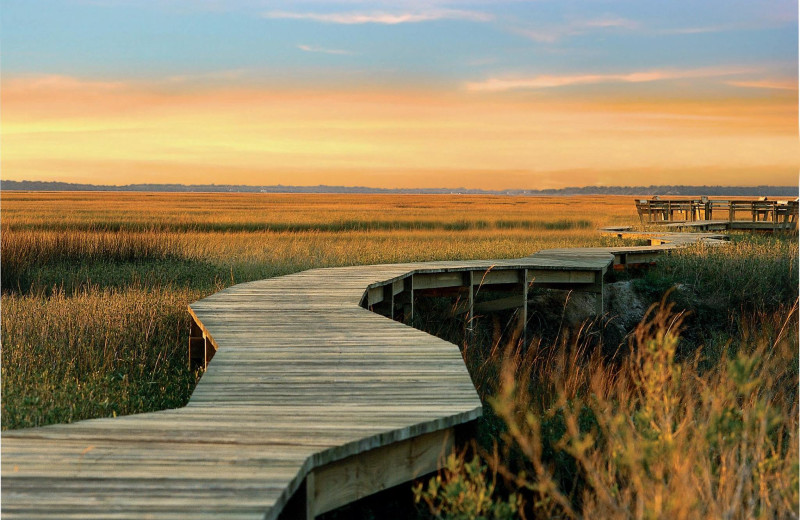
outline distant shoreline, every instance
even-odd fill
[[[569,187],[557,189],[530,190],[522,189],[492,190],[457,188],[378,188],[358,186],[295,186],[273,185],[266,186],[206,184],[202,185],[167,184],[131,184],[122,186],[85,184],[58,182],[1,180],[0,191],[22,191],[127,192],[206,193],[339,194],[455,194],[478,195],[534,196],[606,195],[678,195],[682,196],[697,195],[726,196],[798,196],[798,186],[698,186],[676,185],[625,186],[601,186]]]

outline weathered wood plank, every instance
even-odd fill
[[[416,290],[465,287],[468,309],[480,310],[473,293],[481,284],[524,288],[512,298],[523,304],[528,283],[581,288],[602,294],[602,275],[617,258],[647,258],[687,242],[673,233],[674,243],[658,247],[570,249],[543,251],[525,259],[430,262],[320,269],[232,286],[189,306],[193,322],[188,347],[190,359],[207,361],[207,369],[186,407],[175,410],[6,432],[2,440],[2,513],[8,518],[187,518],[275,518],[295,491],[305,489],[311,497],[308,514],[312,516],[435,468],[442,448],[452,446],[452,429],[480,417],[482,406],[457,346],[361,308],[361,304],[378,307],[391,318],[410,319]]]
[[[453,448],[455,435],[451,428],[430,433],[379,448],[360,456],[351,457],[314,469],[311,473],[314,491],[308,495],[309,513],[310,518],[383,490],[409,481],[440,469],[442,460]]]

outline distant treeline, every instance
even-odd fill
[[[468,194],[532,196],[543,195],[678,195],[682,196],[699,195],[726,196],[798,196],[798,186],[698,186],[676,185],[626,186],[599,186],[571,187],[556,189],[528,190],[515,189],[503,190],[491,190],[456,188],[434,188],[400,189],[364,187],[354,186],[286,186],[280,185],[262,186],[207,184],[201,185],[165,184],[132,184],[121,186],[68,183],[62,182],[24,181],[2,180],[0,184],[0,190],[11,191],[118,191],[141,192],[227,192],[250,193],[296,193],[381,194]]]

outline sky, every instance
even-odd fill
[[[537,189],[592,185],[711,184],[738,185],[797,185],[800,160],[798,133],[798,4],[783,0],[609,0],[417,1],[113,0],[0,0],[0,178],[108,184],[150,183],[284,185],[341,185],[397,188],[428,187],[502,189]]]

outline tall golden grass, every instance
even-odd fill
[[[103,193],[2,193],[1,245],[2,275],[2,425],[4,429],[147,411],[184,404],[195,377],[186,369],[185,345],[188,323],[187,305],[228,285],[317,267],[442,259],[468,259],[524,256],[543,248],[581,244],[596,245],[616,242],[592,231],[607,219],[622,221],[636,217],[628,198],[543,199],[469,196],[298,195]],[[603,213],[590,214],[569,204],[580,199]]]
[[[798,513],[798,313],[796,304],[770,314],[745,317],[743,325],[748,332],[709,364],[703,362],[703,349],[682,361],[677,357],[685,316],[663,300],[631,334],[627,355],[610,360],[580,334],[543,353],[534,342],[530,350],[509,349],[501,361],[495,361],[500,380],[488,402],[504,426],[500,448],[470,459],[464,454],[450,456],[441,475],[414,488],[418,500],[426,503],[436,518],[586,518],[639,519],[795,518]],[[504,479],[506,494],[498,492],[497,478]]]
[[[174,408],[185,404],[195,384],[195,376],[186,369],[186,335],[189,323],[185,303],[201,296],[201,292],[170,288],[145,290],[130,288],[121,291],[90,287],[70,294],[58,291],[46,296],[39,294],[7,294],[2,296],[2,335],[3,349],[0,376],[2,380],[2,423],[4,429],[68,422],[85,418],[128,414],[146,410]]]
[[[132,231],[294,231],[361,231],[442,229],[456,231],[499,228],[546,229],[582,228],[631,222],[636,214],[629,197],[515,197],[444,195],[365,195],[229,194],[83,193],[79,192],[45,193],[1,192],[0,197],[3,207],[3,229],[36,229]]]
[[[719,249],[697,247],[678,252],[632,282],[641,296],[656,299],[677,283],[672,299],[693,312],[689,316],[662,304],[635,332],[626,349],[598,348],[598,323],[561,335],[552,343],[540,340],[502,355],[500,344],[466,344],[464,354],[483,399],[490,403],[481,436],[502,440],[497,452],[471,459],[452,456],[444,473],[416,492],[437,516],[451,518],[573,517],[578,518],[772,518],[797,516],[797,307],[797,240],[737,235],[732,246]],[[521,257],[545,248],[619,244],[594,232],[595,227],[638,223],[629,197],[520,198],[516,197],[186,194],[2,193],[2,243],[2,429],[16,428],[174,407],[186,403],[197,377],[186,368],[187,304],[231,284],[318,267],[403,261]],[[440,333],[454,339],[459,335],[438,324]]]

